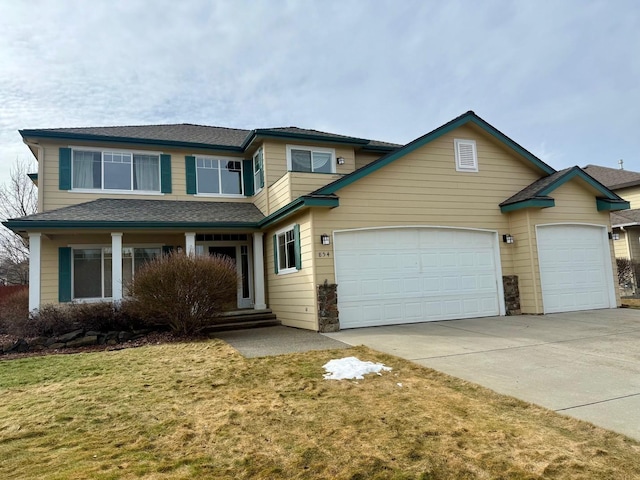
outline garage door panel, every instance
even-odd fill
[[[551,225],[537,227],[538,252],[544,309],[545,313],[551,313],[613,307],[611,300],[613,289],[613,277],[610,266],[610,250],[603,227],[582,225]]]
[[[342,328],[415,322],[495,315],[500,314],[498,285],[495,261],[497,244],[494,234],[489,232],[417,228],[413,229],[379,229],[349,232],[337,232],[335,236],[335,256],[340,318]]]

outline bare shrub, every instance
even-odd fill
[[[626,258],[616,258],[617,269],[618,273],[618,281],[619,285],[624,287],[629,288],[633,286],[634,275],[636,267],[636,263],[630,259]]]
[[[0,300],[0,333],[10,333],[14,331],[17,326],[27,323],[29,320],[29,294],[28,289],[21,289],[5,297]]]
[[[167,325],[176,333],[186,335],[196,333],[219,317],[221,313],[232,308],[236,305],[238,279],[235,262],[227,256],[193,256],[177,252],[154,259],[137,272],[130,287],[133,305],[136,314],[151,324]]]

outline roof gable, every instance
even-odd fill
[[[540,159],[508,137],[478,116],[473,111],[469,111],[432,131],[418,138],[397,150],[315,191],[314,194],[332,194],[344,187],[372,173],[417,149],[464,125],[473,124],[512,150],[518,153],[536,167],[545,173],[551,174],[556,171]]]

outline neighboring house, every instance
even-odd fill
[[[616,258],[626,258],[640,264],[640,173],[619,168],[611,168],[594,165],[587,165],[584,169],[588,174],[630,203],[630,209],[610,214],[613,233],[617,234],[613,243]]]
[[[20,134],[38,160],[39,214],[7,221],[4,225],[30,239],[30,307],[49,303],[122,298],[135,271],[147,259],[179,247],[196,254],[221,253],[234,257],[243,280],[238,287],[238,308],[271,309],[285,325],[323,331],[364,326],[523,313],[532,314],[616,307],[619,303],[614,285],[615,266],[608,238],[610,211],[628,208],[628,203],[576,167],[558,172],[473,113],[468,112],[404,146],[296,128],[242,130],[184,124],[180,125],[22,130]]]

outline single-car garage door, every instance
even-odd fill
[[[341,328],[347,328],[490,316],[504,314],[501,289],[497,233],[477,230],[420,227],[416,228],[381,228],[335,232],[335,265],[338,288],[338,307]]]
[[[605,227],[586,225],[547,225],[536,227],[539,262],[544,312],[551,313],[608,308],[612,308],[616,306],[610,250]]]

